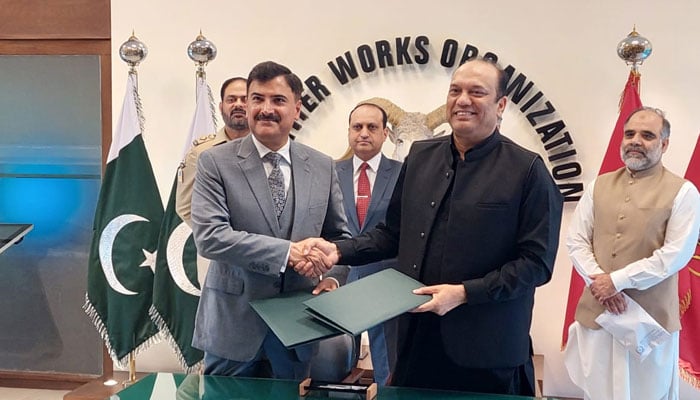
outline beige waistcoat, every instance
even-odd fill
[[[664,168],[660,162],[656,166],[644,171],[631,173],[625,168],[599,176],[596,181],[593,196],[594,205],[593,250],[597,262],[604,271],[608,273],[621,269],[630,263],[652,255],[653,251],[663,246],[667,224],[670,217],[675,197],[685,181]],[[677,273],[647,290],[627,289],[623,291],[641,305],[656,321],[671,333],[680,329]],[[586,286],[576,309],[575,319],[584,326],[593,329],[601,328],[594,319],[605,310],[592,295],[590,289]]]

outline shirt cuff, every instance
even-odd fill
[[[341,286],[338,280],[334,277],[323,277],[323,279],[330,279],[334,281],[335,281],[335,282],[338,288],[339,287]]]
[[[288,261],[290,256],[292,243],[290,242],[285,259],[286,260]],[[286,271],[287,263],[286,261],[283,266],[282,266],[280,270],[280,274],[284,273]]]
[[[610,273],[610,277],[615,289],[619,292],[625,289],[632,288],[634,287],[633,282],[629,279],[625,270],[621,268],[621,270],[614,271]]]

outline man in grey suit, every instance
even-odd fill
[[[308,377],[310,357],[317,351],[317,345],[307,345],[287,350],[249,305],[250,300],[272,297],[284,292],[306,289],[316,292],[335,289],[347,277],[347,267],[336,266],[325,272],[321,281],[318,276],[305,277],[297,273],[293,266],[305,258],[303,243],[294,241],[318,235],[328,238],[349,237],[340,189],[332,159],[304,145],[288,140],[293,123],[300,115],[302,83],[288,68],[273,62],[263,62],[253,67],[247,81],[248,121],[252,134],[214,147],[200,154],[192,197],[192,225],[195,242],[200,254],[212,261],[203,287],[196,318],[193,345],[205,352],[204,373],[218,375],[256,376],[255,366],[262,359],[269,360],[274,378],[299,379]]]
[[[353,157],[337,162],[336,166],[343,196],[343,202],[351,235],[356,236],[372,228],[379,223],[385,222],[386,211],[401,168],[401,163],[387,158],[380,152],[388,135],[386,111],[374,104],[365,103],[357,106],[350,112],[349,118],[348,139],[349,145],[353,152]],[[396,320],[394,319],[368,330],[371,357],[375,381],[381,386],[388,384],[396,361]],[[352,266],[348,278],[348,283],[388,268],[396,266],[396,258],[359,266]],[[363,193],[363,178],[367,183],[366,187],[367,193]]]

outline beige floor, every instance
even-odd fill
[[[26,389],[0,387],[0,399],[7,400],[62,400],[64,395],[69,391],[57,390]]]

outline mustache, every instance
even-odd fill
[[[641,146],[633,145],[631,145],[624,148],[625,153],[627,153],[631,151],[640,152],[638,153],[646,154],[646,153],[645,149]]]
[[[259,113],[255,116],[254,120],[257,121],[270,121],[279,123],[281,119],[278,115],[274,114],[268,114],[268,115]]]

